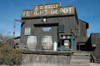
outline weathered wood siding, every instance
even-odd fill
[[[76,14],[75,11],[75,6],[66,6],[57,8],[47,9],[39,9],[33,10],[35,9],[27,10],[22,10],[22,14],[21,16],[22,20],[24,18],[32,18],[41,17],[45,17],[56,16],[60,16],[64,15],[62,16],[67,15],[75,15]]]
[[[30,27],[31,29],[31,34],[29,35],[35,36],[36,35],[39,42],[38,41],[38,46],[40,46],[36,48],[41,49],[40,45],[41,47],[41,40],[44,33],[43,32],[42,28],[45,27],[51,27],[51,31],[52,32],[48,31],[51,32],[46,35],[50,35],[50,33],[53,38],[53,43],[55,41],[59,42],[59,37],[62,35],[71,35],[70,30],[72,29],[75,35],[76,33],[75,28],[77,23],[76,18],[73,14],[73,16],[69,16],[57,17],[53,17],[47,18],[47,22],[45,23],[43,23],[42,19],[44,18],[40,19],[42,18],[32,19],[27,19],[26,18],[25,23],[22,23],[21,32],[21,43],[26,43],[27,41],[27,37],[29,36],[24,35],[25,29],[26,27]],[[65,27],[65,32],[63,33],[58,33],[58,25],[64,25]],[[74,41],[74,44],[76,48],[76,41]]]
[[[78,36],[87,37],[87,33],[88,23],[85,22],[81,20],[77,20],[79,21],[79,25],[78,34],[79,32]]]
[[[14,40],[15,44],[18,43],[20,43],[20,39],[21,38],[17,39]]]
[[[53,55],[40,55],[28,54],[24,54],[23,57],[22,65],[28,65],[41,66],[70,66],[70,62],[71,56],[61,56],[57,55],[59,56]]]
[[[95,56],[99,63],[100,63],[100,33],[92,33],[91,36],[91,44],[96,44],[96,47],[94,49],[92,46],[93,54]]]
[[[77,32],[77,37],[76,41],[77,39],[77,44],[80,43],[85,43],[86,44],[86,42],[87,42],[89,38],[87,36],[87,30],[89,26],[88,23],[79,19],[78,18],[77,30],[76,28]],[[86,48],[86,45],[83,45],[82,44],[83,49],[81,48],[79,49],[86,50],[87,46]],[[78,47],[78,46],[77,45],[77,47]]]
[[[72,36],[71,30],[73,31],[74,35],[74,49],[75,51],[77,47],[77,43],[80,42],[85,42],[87,39],[87,33],[88,23],[78,19],[78,18],[75,6],[65,6],[61,7],[60,4],[61,3],[55,3],[51,4],[46,4],[38,5],[34,5],[34,9],[28,10],[22,10],[22,12],[21,19],[25,21],[25,23],[22,23],[21,28],[21,38],[20,42],[23,43],[25,43],[26,45],[27,39],[28,36],[24,34],[25,30],[25,28],[31,27],[29,28],[31,28],[31,32],[30,35],[33,36],[37,36],[37,41],[38,41],[37,45],[37,49],[41,50],[41,43],[42,37],[46,35],[51,36],[52,36],[53,42],[55,41],[59,43],[57,44],[61,44],[59,45],[60,47],[62,43],[62,45],[64,44],[63,41],[65,40],[69,40],[71,43],[71,37],[70,39],[68,38],[61,39],[61,38],[66,37]],[[43,31],[43,28],[47,27],[45,28],[50,27],[51,29],[50,31],[46,32]],[[44,23],[43,20],[44,18],[47,19],[47,22]]]
[[[87,52],[88,51],[91,51],[98,61],[100,64],[100,33],[91,33],[91,34],[86,44],[87,49],[86,47]],[[97,46],[94,47],[91,45],[95,44]]]
[[[77,49],[78,51],[79,47],[78,44],[81,43],[85,43],[86,45],[85,41],[86,43],[88,39],[87,34],[87,30],[89,26],[90,25],[86,22],[79,19],[76,19],[77,24],[76,22],[75,27],[75,38],[76,36],[75,41],[76,45],[74,45]],[[86,46],[84,45],[82,45],[82,47],[85,47],[84,50],[85,48],[86,50]],[[82,49],[81,47],[80,49]]]
[[[51,24],[48,25],[43,25],[45,26],[41,25],[35,26],[35,32],[34,30],[35,34],[33,35],[37,36],[37,49],[38,49],[42,50],[42,46],[41,45],[43,37],[44,36],[51,36],[54,43],[54,41],[57,41],[58,43],[58,26],[52,24],[53,25],[49,26]],[[47,28],[45,27],[49,27],[52,28],[48,31],[43,31],[42,28]]]
[[[82,37],[78,36],[77,38],[77,42],[87,42],[89,37]]]

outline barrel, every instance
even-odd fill
[[[28,36],[27,41],[27,49],[30,50],[35,50],[36,49],[37,41],[37,37],[35,36]]]
[[[50,36],[43,36],[42,41],[42,49],[45,50],[52,50],[52,49],[53,43],[52,45],[53,41],[52,43],[52,37]]]
[[[64,46],[65,48],[69,48],[70,46],[69,40],[64,40]]]

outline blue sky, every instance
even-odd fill
[[[12,36],[13,35],[13,31],[14,19],[21,19],[21,10],[24,10],[33,9],[33,5],[43,4],[52,3],[59,3],[60,1],[62,7],[63,6],[68,6],[75,5],[78,16],[78,18],[89,23],[89,28],[87,34],[89,37],[90,35],[90,33],[100,33],[100,0],[0,0],[0,30],[5,29],[3,30],[10,31],[12,32]],[[16,22],[16,32],[15,36],[19,36],[21,31],[21,24],[20,22]]]

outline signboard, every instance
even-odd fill
[[[42,28],[42,29],[45,33],[47,31],[48,33],[51,28],[52,27],[45,27],[47,28]]]
[[[32,28],[29,27],[25,28],[25,35],[30,35],[31,29]]]
[[[92,44],[92,47],[96,47],[96,44]]]
[[[53,16],[66,15],[70,15],[75,14],[75,7],[74,6],[70,6],[60,7],[60,4],[50,4],[52,5],[49,4],[47,5],[36,5],[35,4],[34,9],[30,10],[23,10],[22,13],[21,17],[24,18],[31,18],[38,17],[49,16]],[[58,6],[57,7],[57,5],[58,5]]]
[[[38,5],[34,5],[34,10],[47,9],[59,8],[60,7],[60,3],[51,3],[53,4],[48,4]]]

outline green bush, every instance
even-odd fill
[[[0,64],[5,65],[13,66],[14,65],[19,65],[21,63],[22,55],[22,50],[18,49],[12,49],[7,47],[5,48],[0,48]]]

